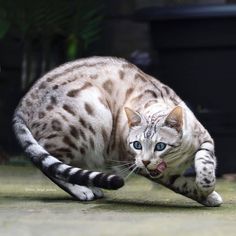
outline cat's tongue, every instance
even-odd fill
[[[166,163],[163,161],[161,161],[157,166],[155,170],[151,170],[149,171],[151,176],[153,176],[154,177],[159,175],[164,172],[164,171],[167,167]]]
[[[161,173],[165,170],[167,166],[165,162],[164,161],[160,162],[157,166],[157,169],[159,173]]]

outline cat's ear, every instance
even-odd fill
[[[181,107],[180,106],[176,106],[169,114],[166,119],[165,121],[165,125],[167,126],[175,129],[179,132],[182,130],[183,124],[183,111]]]
[[[142,119],[141,118],[140,114],[127,107],[124,108],[125,110],[128,121],[129,128],[130,127],[138,126],[141,122]]]

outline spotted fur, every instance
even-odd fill
[[[124,180],[119,175],[119,167],[113,165],[113,172],[118,170],[118,174],[106,173],[106,165],[116,162],[123,162],[131,172],[135,172],[149,179],[197,201],[206,206],[218,206],[222,203],[222,199],[214,190],[216,161],[213,141],[206,129],[201,125],[183,101],[176,95],[174,91],[156,79],[146,74],[133,65],[122,59],[103,57],[93,57],[67,63],[51,71],[38,80],[22,100],[15,112],[13,124],[16,135],[25,152],[42,172],[63,189],[76,198],[82,200],[90,200],[103,196],[100,188],[111,189],[118,189],[124,185]],[[185,178],[184,171],[193,164],[197,173],[195,178]],[[156,148],[158,142],[165,148],[161,151]],[[139,146],[135,147],[137,141]]]

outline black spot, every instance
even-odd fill
[[[92,106],[87,103],[85,103],[85,109],[89,115],[93,115],[94,114],[94,110],[93,110]]]
[[[79,120],[83,127],[86,128],[87,128],[87,125],[84,119],[83,118],[79,118],[81,119]]]
[[[41,119],[44,117],[45,117],[45,113],[43,112],[39,112],[38,116],[40,120]]]
[[[71,106],[64,104],[63,107],[63,109],[72,115],[75,116],[76,114],[73,110]]]
[[[78,150],[77,147],[68,136],[64,136],[63,141],[63,142],[69,146],[70,147],[76,150]]]
[[[57,134],[52,134],[46,137],[47,139],[51,139],[57,137]]]
[[[82,146],[80,149],[80,153],[83,155],[87,152],[85,150]]]
[[[209,179],[205,178],[203,180],[206,184],[210,184],[211,182]]]
[[[54,90],[58,89],[59,86],[57,85],[55,85],[51,88]]]
[[[57,131],[61,131],[62,129],[62,127],[61,122],[55,119],[53,119],[51,123],[52,127],[53,130]]]
[[[52,96],[50,97],[51,103],[52,105],[56,105],[57,104],[57,100],[56,97]]]
[[[41,129],[41,131],[42,131],[46,130],[47,126],[47,123],[44,123]]]
[[[85,133],[82,129],[79,129],[79,133],[82,138],[86,141],[87,139]]]
[[[54,107],[52,105],[48,105],[46,108],[47,111],[49,111],[53,110]]]
[[[70,91],[67,93],[67,96],[72,97],[76,97],[79,92],[79,89],[75,89]]]
[[[45,89],[46,87],[46,83],[44,82],[42,82],[39,86],[38,88],[41,89]]]
[[[70,125],[70,133],[73,137],[78,138],[79,136],[77,129],[74,127],[76,126]]]
[[[176,179],[180,177],[180,175],[174,175],[170,176],[169,180],[169,184],[172,185],[173,185],[176,180]]]

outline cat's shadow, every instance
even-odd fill
[[[128,212],[155,212],[159,210],[166,211],[181,210],[199,210],[206,209],[206,207],[202,206],[201,205],[194,202],[193,203],[189,202],[183,203],[185,202],[179,202],[173,203],[175,202],[157,201],[144,201],[124,199],[108,199],[104,198],[106,199],[97,200],[101,203],[93,207],[93,209],[107,210],[111,211]]]
[[[71,202],[75,203],[77,202],[81,204],[91,205],[91,210],[117,211],[118,212],[155,212],[159,210],[166,211],[172,211],[185,210],[189,211],[206,209],[206,207],[200,205],[200,204],[194,202],[174,202],[158,201],[144,201],[135,199],[124,199],[120,198],[112,199],[108,197],[106,197],[92,201],[83,202],[69,197],[65,197],[63,198],[41,198],[40,200],[47,203],[52,202],[59,202],[67,204],[67,203]]]
[[[91,210],[117,211],[118,212],[155,212],[159,210],[164,211],[174,211],[183,210],[187,211],[198,210],[206,209],[206,207],[200,205],[194,202],[171,202],[156,200],[158,201],[145,201],[134,199],[125,199],[119,198],[113,199],[109,198],[96,199],[98,200],[84,202],[76,200],[69,196],[50,197],[46,196],[36,197],[38,196],[3,196],[2,201],[4,198],[9,201],[37,201],[47,203],[55,203],[68,204],[73,203],[73,204],[77,203],[82,204],[91,205]]]

